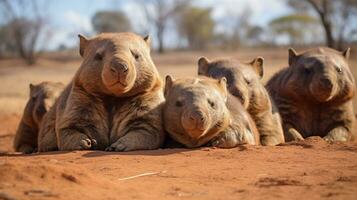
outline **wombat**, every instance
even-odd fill
[[[164,94],[166,99],[163,110],[164,124],[165,130],[169,133],[170,137],[189,148],[199,147],[204,145],[215,146],[223,148],[231,148],[241,144],[259,144],[259,135],[254,123],[239,101],[228,93],[226,87],[226,79],[224,78],[217,80],[205,77],[192,78],[188,78],[173,80],[171,76],[167,76]]]
[[[28,101],[24,110],[22,118],[17,129],[13,145],[15,150],[20,152],[27,153],[31,153],[37,150],[37,139],[39,127],[43,117],[47,112],[53,105],[56,99],[60,94],[64,88],[64,84],[57,82],[42,82],[38,84],[29,84],[30,92],[30,97]]]
[[[350,48],[342,53],[329,48],[314,48],[299,54],[293,49],[289,49],[289,67],[283,69],[272,77],[267,84],[267,88],[277,105],[283,121],[284,133],[287,141],[298,140],[311,136],[319,136],[328,141],[349,141],[355,132],[355,120],[352,103],[352,99],[355,93],[355,81],[350,71],[347,61],[350,53]]]
[[[233,59],[218,59],[210,62],[206,57],[201,57],[198,62],[198,74],[218,79],[225,77],[227,80],[227,88],[229,92],[240,100],[244,107],[249,113],[254,121],[259,132],[262,145],[276,145],[285,142],[282,128],[280,115],[277,111],[275,106],[263,84],[260,81],[264,73],[263,63],[264,61],[262,57],[258,57],[248,63],[243,63]]]
[[[164,138],[164,133],[161,121],[161,105],[164,100],[162,89],[162,82],[150,55],[150,37],[142,37],[132,33],[103,33],[89,40],[80,34],[80,54],[84,60],[71,82],[58,99],[55,106],[46,115],[40,129],[39,142],[39,151],[64,150],[78,150],[93,149],[115,151],[124,151],[153,149],[158,148],[162,145]]]

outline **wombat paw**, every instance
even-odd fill
[[[86,150],[96,147],[97,143],[98,142],[94,139],[92,139],[86,138],[88,139],[84,139],[79,142],[80,148],[78,149],[85,150]]]
[[[120,152],[129,151],[131,150],[130,146],[126,144],[122,141],[120,139],[105,149],[107,151],[115,151]]]
[[[226,142],[227,144],[226,139],[225,137],[218,137],[214,138],[210,143],[210,146],[214,147],[225,148],[226,148]]]
[[[326,136],[322,138],[324,139],[322,140],[324,140],[329,143],[333,143],[335,141],[332,137]]]
[[[37,152],[37,148],[32,147],[27,145],[22,146],[19,150],[21,152],[25,154],[30,154],[36,152]]]

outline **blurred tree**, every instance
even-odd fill
[[[252,11],[250,7],[246,6],[241,13],[236,11],[238,10],[230,7],[226,8],[225,13],[221,19],[218,19],[217,26],[216,41],[218,45],[225,49],[231,50],[235,50],[242,46],[246,45],[250,42],[248,37],[249,31],[253,26],[251,22],[251,15]]]
[[[14,49],[15,49],[14,45],[9,33],[8,28],[6,25],[4,25],[0,27],[0,58],[10,55],[15,53]]]
[[[4,45],[13,47],[17,54],[27,62],[27,64],[31,65],[35,63],[37,58],[38,47],[40,35],[44,32],[46,15],[45,7],[48,7],[48,1],[38,1],[16,0],[0,0],[0,9],[5,19],[7,24],[2,28],[6,28],[6,36],[10,41],[6,40]]]
[[[293,14],[289,15],[283,16],[273,19],[269,24],[273,31],[276,35],[284,35],[288,37],[289,39],[290,44],[297,45],[299,45],[304,44],[310,32],[305,30],[310,30],[314,28],[318,23],[317,21],[318,20],[313,17],[306,14],[305,15],[299,14]]]
[[[117,11],[98,11],[92,18],[92,22],[94,30],[98,33],[105,32],[126,32],[131,30],[131,26],[130,22],[127,17],[123,12]]]
[[[264,33],[264,29],[260,26],[252,26],[247,30],[246,37],[246,38],[250,44],[255,45],[263,43],[263,41],[262,37]]]
[[[164,43],[164,38],[166,30],[170,21],[171,20],[181,11],[186,7],[189,5],[189,0],[174,0],[176,1],[170,0],[139,0],[138,2],[141,6],[145,13],[147,20],[155,27],[156,31],[156,38],[158,42],[158,52],[163,54],[165,46]]]
[[[307,12],[308,9],[318,15],[321,24],[324,29],[326,42],[327,46],[338,49],[343,49],[349,39],[356,35],[357,29],[356,23],[357,9],[357,0],[305,0],[301,1],[293,0],[288,0],[288,4],[298,12]]]
[[[191,6],[181,12],[178,18],[178,29],[181,35],[187,39],[188,44],[191,49],[204,49],[210,42],[214,37],[214,29],[215,23],[211,15],[211,8],[202,8]]]

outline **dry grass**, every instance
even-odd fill
[[[78,59],[67,61],[57,61],[45,59],[41,59],[35,67],[26,67],[20,60],[0,60],[0,115],[15,114],[21,114],[28,96],[28,87],[29,83],[38,83],[42,81],[59,81],[67,83],[71,80],[76,70],[80,65],[81,60],[78,55]],[[265,59],[265,74],[263,82],[265,82],[277,71],[281,68],[287,65],[287,49],[246,49],[235,52],[172,52],[161,55],[154,54],[153,57],[161,75],[164,76],[171,73],[174,77],[195,76],[197,69],[196,65],[197,59],[201,56],[205,56],[211,59],[219,57],[231,57],[239,59],[243,61],[250,61],[256,56],[263,56]],[[351,68],[356,79],[357,79],[357,56],[351,60]],[[355,109],[357,106],[357,102],[355,99]]]

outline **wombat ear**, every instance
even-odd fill
[[[82,57],[83,57],[84,52],[86,47],[87,47],[88,43],[89,40],[84,36],[80,34],[78,34],[78,36],[80,40],[79,52]]]
[[[35,86],[31,83],[29,85],[30,90],[33,90]]]
[[[262,57],[258,57],[256,58],[251,62],[250,63],[253,68],[259,76],[261,78],[263,77],[264,73],[264,58]]]
[[[150,48],[151,44],[151,39],[150,35],[147,35],[143,38],[144,40]]]
[[[228,94],[227,87],[227,79],[224,77],[223,77],[219,79],[218,82],[221,88],[224,92],[225,98],[225,102],[227,98],[227,92]]]
[[[35,86],[31,83],[29,84],[30,94],[32,94],[33,93]]]
[[[350,48],[347,48],[346,50],[342,52],[342,55],[346,58],[344,59],[348,60],[350,56]]]
[[[205,57],[201,57],[200,59],[199,57],[198,64],[198,75],[204,75],[206,74],[208,70],[208,66],[210,61]]]
[[[292,48],[289,48],[288,53],[289,51],[289,59],[288,57],[289,61],[289,66],[293,64],[295,61],[298,55],[296,51]]]
[[[164,96],[167,97],[169,89],[171,88],[174,80],[173,80],[172,76],[168,75],[165,77],[165,85],[164,92]]]

